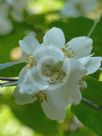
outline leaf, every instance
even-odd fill
[[[24,124],[28,126],[34,130],[35,131],[44,135],[45,136],[51,136],[56,134],[59,135],[58,132],[59,134],[58,129],[58,123],[56,121],[52,121],[48,119],[47,118],[44,114],[39,103],[32,103],[34,104],[29,104],[24,106],[20,106],[15,104],[11,104],[11,108],[16,117]]]
[[[102,136],[102,110],[99,110],[94,108],[89,105],[82,102],[79,105],[75,106],[72,107],[72,111],[77,115],[80,121],[82,121],[82,123],[90,128],[100,136]],[[88,100],[92,101],[96,104],[102,106],[102,82],[97,81],[90,78],[87,80],[88,86],[87,90],[83,92],[83,96],[87,98]]]
[[[66,42],[67,42],[73,38],[75,37],[82,36],[87,36],[93,24],[93,21],[92,20],[80,17],[78,18],[62,18],[53,22],[52,21],[49,25],[49,27],[55,27],[53,26],[58,27],[62,29],[64,33],[66,38]]]
[[[102,28],[101,30],[102,26],[102,17],[101,20],[100,20],[92,34],[92,36],[91,36],[94,41],[94,50],[96,55],[102,56],[102,49],[101,51],[102,45]]]
[[[21,23],[12,22],[14,23],[14,30],[9,34],[4,36],[0,36],[0,64],[3,63],[10,62],[10,61],[12,62],[13,60],[11,56],[11,54],[12,50],[18,47],[19,47],[19,40],[23,38],[29,31],[33,31],[31,30],[31,26],[27,25],[25,22]],[[0,76],[6,76],[6,77],[8,76],[13,77],[18,76],[19,73],[21,69],[24,65],[22,64],[18,64],[16,65],[11,67],[4,70],[0,70]]]

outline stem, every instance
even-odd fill
[[[95,20],[93,25],[87,36],[90,37],[91,37],[92,34],[95,29],[101,18],[101,16],[99,17]]]
[[[88,98],[83,97],[82,100],[82,102],[88,105],[88,106],[92,106],[91,107],[96,109],[102,111],[102,106],[98,105],[94,102],[90,100],[86,99]]]
[[[8,77],[0,77],[0,80],[4,81],[8,81],[13,82],[18,80],[19,79],[15,79]]]
[[[15,81],[11,82],[1,83],[0,86],[2,89],[4,87],[15,86],[18,84],[18,81]]]

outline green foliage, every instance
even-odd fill
[[[40,108],[40,104],[36,103],[32,104],[30,104],[23,106],[16,105],[16,104],[11,106],[12,110],[19,120],[24,124],[25,124],[37,132],[38,132],[44,135],[45,136],[50,136],[58,134],[59,136],[58,132],[59,134],[58,129],[58,123],[54,121],[52,121],[46,118],[46,117],[42,111],[41,106]]]
[[[82,102],[82,103],[76,106],[74,106],[72,107],[72,111],[78,116],[79,120],[81,120],[83,124],[89,127],[90,128],[100,136],[102,135],[102,86],[102,82],[97,81],[90,78],[87,80],[88,86],[87,90],[83,92],[83,96],[87,98],[88,100],[92,101],[96,104],[100,106],[101,106],[101,109],[96,109],[92,107],[91,106],[86,104]]]
[[[102,17],[101,19],[97,26],[96,27],[95,31],[92,33],[92,38],[94,41],[94,49],[95,55],[97,55],[102,56],[102,49],[101,51],[102,47],[102,28],[101,30],[102,26]]]

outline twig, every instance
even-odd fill
[[[94,102],[90,100],[86,99],[88,98],[83,97],[82,100],[82,102],[88,105],[88,106],[92,106],[91,107],[96,109],[102,111],[102,106],[98,105]]]
[[[15,81],[11,82],[1,83],[0,86],[1,88],[4,87],[14,86],[18,84],[18,81]]]
[[[5,78],[7,77],[0,77],[0,80],[5,81],[10,81],[5,83],[0,83],[1,88],[2,87],[13,86],[17,85],[18,81],[18,79],[14,79],[9,77]],[[102,106],[98,105],[94,102],[84,97],[82,98],[82,102],[88,105],[88,106],[92,106],[91,107],[96,109],[102,111]]]
[[[18,79],[16,79],[9,77],[0,77],[0,80],[5,81],[10,81],[11,82],[18,81]]]
[[[95,20],[93,25],[87,36],[90,37],[95,29],[101,18],[101,16]]]

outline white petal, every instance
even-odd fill
[[[66,66],[68,62],[70,65],[70,77],[69,78],[74,82],[79,81],[84,75],[85,77],[85,75],[87,71],[86,69],[78,60],[74,59],[67,59],[65,60]]]
[[[68,47],[72,49],[75,53],[74,57],[77,58],[79,58],[89,56],[92,50],[93,39],[92,41],[92,39],[88,37],[82,36],[83,37],[78,37],[74,38],[67,43]]]
[[[65,116],[65,107],[63,106],[59,106],[61,107],[60,108],[55,106],[51,98],[49,96],[48,101],[45,101],[41,104],[42,106],[43,111],[48,118],[54,120],[60,120],[58,121],[64,120]],[[60,103],[58,104],[60,105]],[[54,94],[53,93],[53,95],[54,95]],[[56,99],[57,99],[57,98],[56,97]],[[60,101],[59,100],[59,102],[60,102]]]
[[[86,56],[88,57],[85,57],[78,59],[84,66],[89,62],[90,58],[90,56]]]
[[[73,102],[75,104],[79,104],[82,98],[80,90],[79,81],[85,74],[86,73],[86,69],[84,67],[79,61],[72,59],[66,59],[65,61],[66,65],[69,65],[70,62],[70,68],[71,68],[70,72],[70,76],[65,84],[59,88],[55,89],[55,90],[53,89],[52,91],[48,88],[46,92],[48,95],[48,100],[47,102],[43,102],[42,105],[43,110],[47,117],[54,120],[63,120],[65,116],[65,108],[67,104],[71,104],[72,106]]]
[[[14,90],[13,94],[12,94],[15,99],[15,102],[18,104],[22,105],[32,103],[36,100],[33,98],[33,94],[31,95],[26,94],[22,94],[19,92],[19,88],[18,87]]]
[[[29,69],[28,66],[26,66],[23,68],[22,69],[20,72],[19,77],[19,81],[21,81],[25,78],[24,77]]]
[[[70,75],[65,85],[65,91],[66,89],[65,95],[66,93],[66,99],[67,103],[71,104],[75,103],[73,104],[79,104],[82,98],[80,91],[80,89],[79,82],[86,73],[86,69],[85,68],[81,63],[76,60],[72,59],[67,59],[66,58],[65,63],[70,63]]]
[[[38,72],[37,67],[33,67],[32,69],[29,69],[24,77],[23,83],[22,81],[19,86],[20,87],[20,91],[19,89],[20,93],[25,93],[30,94],[38,92],[40,90],[47,88],[48,84],[47,81],[43,80],[40,76],[39,71]]]
[[[63,48],[65,44],[65,40],[63,32],[61,29],[54,27],[48,31],[45,35],[43,39],[43,44],[49,46],[49,45],[53,45],[59,47],[59,48]]]
[[[32,55],[33,54],[35,49],[36,49],[39,44],[37,40],[36,41],[35,37],[31,36],[26,36],[24,39],[19,41],[20,46],[25,53],[29,55]]]
[[[77,82],[77,84],[73,84],[69,83],[71,84],[68,86],[69,97],[68,95],[68,102],[70,105],[75,104],[75,105],[80,103],[81,99],[82,101],[82,96],[80,90],[80,88]]]
[[[95,72],[100,68],[102,60],[102,57],[91,57],[87,64],[84,66],[86,67],[88,72],[87,75],[91,74]]]
[[[74,103],[75,104],[79,104],[82,98],[80,90],[79,82],[82,78],[83,77],[85,76],[86,72],[87,72],[85,68],[78,60],[72,59],[67,59],[64,61],[64,65],[67,65],[64,67],[68,66],[67,69],[68,67],[68,71],[65,67],[65,71],[69,72],[68,73],[68,76],[65,81],[67,81],[60,87],[52,90],[48,88],[46,89],[50,91],[49,95],[51,96],[50,92],[51,93],[53,90],[54,94],[51,99],[52,99],[53,102],[56,107],[61,107],[62,105],[62,107],[68,104],[72,104],[71,105]],[[69,69],[69,67],[70,68],[70,72]],[[69,66],[70,64],[70,67]]]
[[[58,61],[59,60],[63,60],[64,59],[64,55],[62,51],[60,49],[53,46],[42,46],[41,48],[37,48],[33,55],[35,57],[33,58],[37,58],[35,59],[40,62],[41,61],[45,61],[49,59],[49,58],[53,58],[51,59]]]

